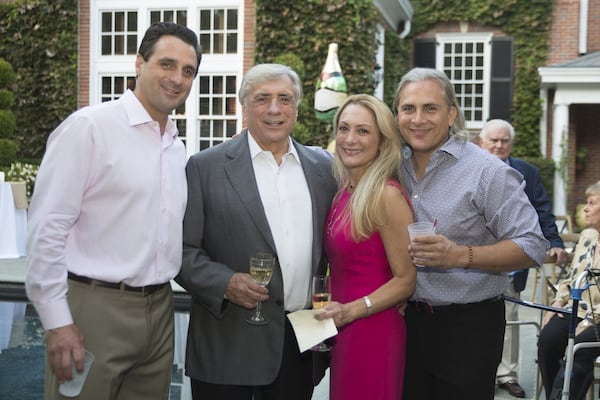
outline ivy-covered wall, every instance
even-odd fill
[[[17,74],[14,110],[17,126],[14,136],[19,145],[19,160],[38,159],[43,155],[48,135],[65,117],[77,108],[77,46],[78,0],[16,0],[9,3],[0,3],[0,57],[11,63]]]
[[[512,122],[518,134],[512,153],[515,157],[540,157],[539,120],[542,113],[539,95],[539,84],[538,67],[544,66],[546,62],[548,32],[550,27],[554,2],[550,0],[446,0],[442,1],[420,0],[410,0],[415,10],[412,24],[411,37],[427,31],[444,22],[469,22],[481,25],[495,27],[514,39],[514,52],[515,59],[513,100],[512,109]],[[408,40],[399,43],[400,47],[410,47],[412,41]],[[398,67],[406,71],[410,66],[405,64]]]

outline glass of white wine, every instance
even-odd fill
[[[312,288],[311,292],[312,296],[312,301],[313,309],[317,310],[325,306],[331,302],[331,294],[330,277],[326,275],[317,275],[312,277]],[[330,350],[328,346],[324,343],[319,343],[311,349],[314,351],[319,351],[321,352]]]
[[[260,252],[250,257],[249,263],[250,265],[250,274],[256,283],[264,287],[270,282],[272,275],[275,262],[275,258],[273,254],[265,252]],[[261,302],[257,301],[256,313],[247,319],[247,323],[254,325],[264,325],[269,322],[261,315]]]

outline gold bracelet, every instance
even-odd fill
[[[372,304],[368,296],[364,296],[363,299],[366,305],[367,311],[367,315],[365,316],[369,317],[371,315],[372,309]]]
[[[472,246],[468,245],[467,247],[468,253],[468,262],[464,269],[470,269],[473,265],[473,250]]]

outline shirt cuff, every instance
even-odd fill
[[[73,321],[69,306],[65,298],[64,300],[59,300],[51,303],[41,304],[34,304],[36,310],[45,330],[53,329],[73,324]]]

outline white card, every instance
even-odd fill
[[[322,311],[316,310],[309,310],[305,309],[294,312],[287,315],[291,323],[295,333],[300,351],[303,352],[322,342],[327,339],[336,335],[337,331],[334,321],[330,318],[322,321],[318,320],[313,315]]]

